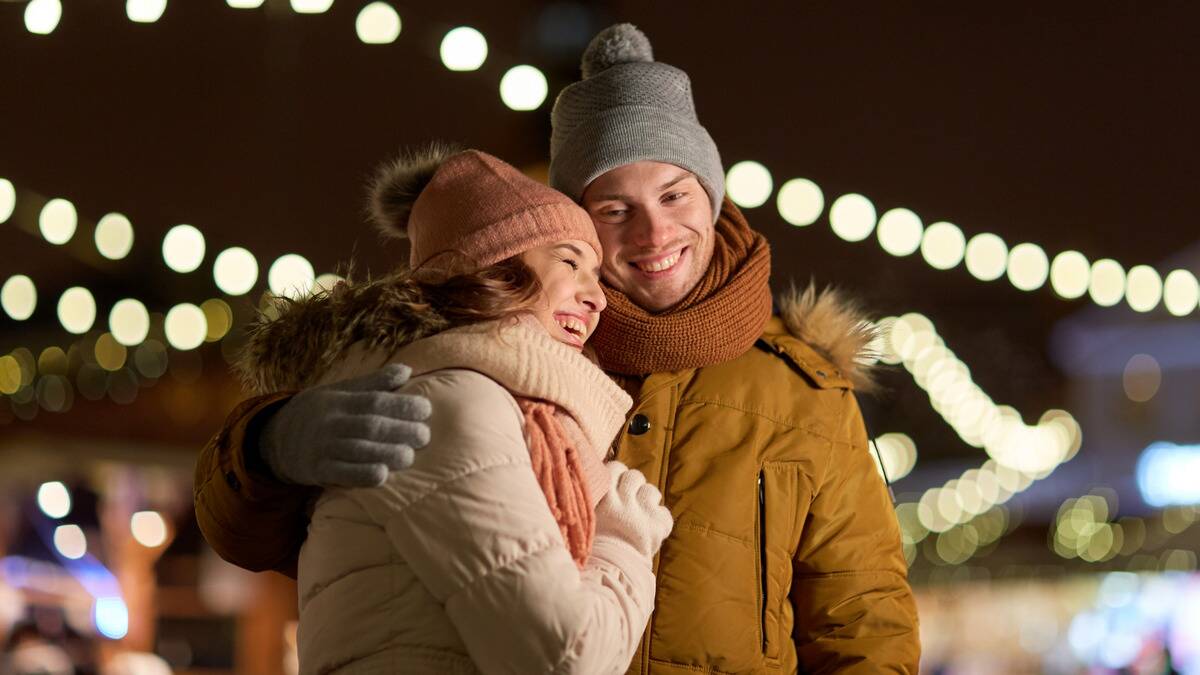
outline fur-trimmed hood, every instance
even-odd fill
[[[391,353],[413,342],[453,327],[451,322],[436,309],[407,269],[374,279],[339,283],[335,288],[298,299],[279,298],[249,329],[249,339],[234,367],[245,387],[256,394],[303,389],[314,384],[356,343]],[[876,335],[874,327],[857,303],[835,288],[819,291],[811,283],[805,290],[793,289],[780,297],[776,307],[790,336],[806,344],[832,365],[860,391],[871,391],[874,387],[870,364],[876,359],[870,346]]]
[[[873,366],[879,355],[874,343],[878,336],[878,330],[859,303],[840,290],[832,287],[821,290],[811,283],[803,290],[794,287],[779,298],[777,310],[788,332],[794,337],[809,346],[841,373],[858,391],[871,392],[877,388]]]

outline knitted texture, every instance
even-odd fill
[[[571,444],[561,423],[557,417],[555,405],[521,397],[517,402],[523,413],[532,469],[545,496],[551,512],[559,526],[567,546],[578,567],[582,569],[591,551],[595,533],[595,515],[578,450]]]
[[[716,145],[696,116],[689,78],[684,71],[666,64],[652,61],[651,45],[644,35],[630,24],[617,24],[596,35],[583,56],[583,79],[564,88],[556,100],[552,113],[550,184],[578,201],[591,181],[610,170],[639,161],[657,161],[677,165],[694,173],[711,199],[715,219],[724,196],[724,174]]]
[[[427,157],[414,158],[424,164],[415,168],[403,160],[384,166],[373,186],[374,213],[380,227],[404,234],[411,242],[410,265],[413,270],[443,275],[468,273],[507,259],[539,246],[569,239],[585,241],[601,256],[601,248],[588,213],[561,193],[530,178],[503,161],[474,149],[445,157],[430,176]],[[405,199],[413,199],[411,207],[405,208]]]
[[[716,225],[713,259],[698,285],[677,306],[653,315],[635,304],[624,294],[610,286],[605,287],[608,305],[589,344],[594,347],[601,365],[606,371],[623,375],[640,375],[702,367],[731,360],[750,350],[771,317],[772,301],[769,284],[770,268],[769,244],[762,235],[752,230],[742,214],[729,200],[725,201]]]

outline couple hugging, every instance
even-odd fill
[[[298,574],[300,667],[303,673],[788,673],[917,673],[917,620],[892,503],[870,456],[854,388],[866,381],[854,360],[869,338],[860,315],[830,292],[793,294],[772,307],[769,246],[726,198],[718,148],[696,118],[687,74],[653,59],[648,41],[636,28],[622,23],[598,34],[583,57],[583,79],[565,88],[554,104],[550,188],[483,152],[430,148],[385,165],[372,188],[372,211],[378,226],[411,242],[410,266],[382,278],[347,284],[283,306],[278,318],[258,324],[239,368],[259,395],[240,404],[201,454],[196,473],[195,512],[207,539],[223,557],[245,568]]]

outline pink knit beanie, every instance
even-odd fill
[[[372,186],[371,211],[377,226],[386,234],[408,238],[411,242],[410,263],[412,270],[443,275],[469,273],[500,262],[539,246],[568,239],[587,241],[601,257],[601,247],[589,214],[565,195],[522,174],[519,170],[495,157],[476,150],[459,151],[438,146],[396,160],[381,168]]]

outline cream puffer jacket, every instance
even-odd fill
[[[317,501],[299,563],[300,622],[298,640],[301,673],[620,673],[627,667],[652,610],[655,584],[649,553],[641,552],[621,537],[597,534],[590,558],[581,570],[571,557],[532,470],[515,394],[554,401],[571,413],[592,451],[604,453],[621,426],[631,400],[583,356],[550,339],[544,332],[525,324],[489,332],[484,328],[460,329],[421,340],[386,358],[356,347],[322,382],[353,377],[394,361],[413,367],[414,376],[402,391],[427,397],[432,401],[431,440],[410,469],[393,473],[380,488],[326,490]]]

